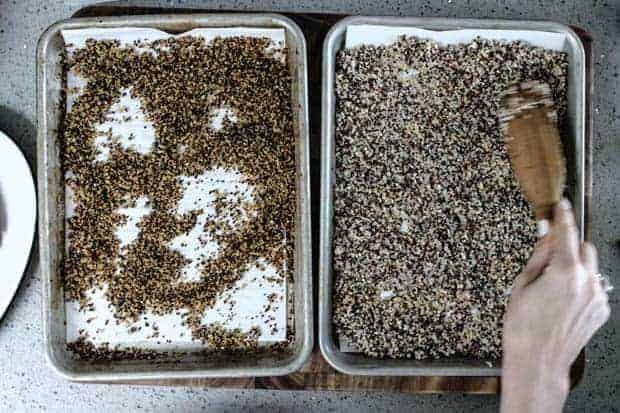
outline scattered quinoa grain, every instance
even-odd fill
[[[291,78],[286,60],[274,59],[268,48],[271,39],[249,37],[217,38],[209,42],[197,37],[180,37],[150,42],[138,42],[132,47],[122,47],[118,41],[87,40],[85,47],[74,51],[65,61],[65,72],[72,70],[88,82],[64,118],[59,138],[63,170],[67,185],[73,190],[76,208],[67,223],[69,246],[63,265],[64,291],[68,300],[79,301],[83,309],[90,305],[86,293],[93,288],[106,286],[105,295],[110,302],[117,321],[134,322],[147,310],[162,315],[183,309],[187,311],[186,323],[192,332],[192,338],[222,350],[237,346],[255,350],[259,334],[257,330],[229,332],[218,326],[201,325],[201,314],[214,304],[219,294],[231,288],[258,259],[264,259],[292,281],[296,198],[295,171],[295,141],[293,129]],[[184,193],[179,176],[196,176],[215,168],[239,171],[254,190],[252,204],[222,193],[216,200],[216,217],[204,227],[219,244],[219,252],[215,258],[204,260],[200,280],[181,282],[182,269],[188,262],[180,253],[166,246],[172,239],[191,230],[195,226],[199,210],[180,216],[173,211]],[[96,125],[109,118],[112,105],[120,101],[122,91],[128,89],[140,101],[147,120],[152,122],[156,138],[151,152],[145,154],[121,147],[108,130],[110,157],[104,161],[96,162]],[[152,211],[139,222],[140,234],[135,241],[122,248],[114,230],[127,219],[116,211],[139,197],[148,197]],[[211,112],[221,107],[234,108],[237,123],[224,118],[223,126],[216,131],[209,127]],[[151,358],[151,352],[120,352],[115,349],[104,349],[94,358]],[[68,346],[79,355],[86,356],[95,349],[83,339]],[[141,53],[137,49],[149,47],[158,53]],[[123,122],[131,121],[130,115],[123,115]]]

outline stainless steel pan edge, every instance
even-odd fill
[[[569,71],[569,132],[571,149],[574,153],[573,164],[568,166],[574,173],[572,197],[581,239],[583,239],[584,225],[589,221],[584,219],[585,111],[585,52],[582,44],[575,32],[568,26],[552,22],[466,19],[378,17],[355,16],[344,19],[334,25],[326,37],[323,47],[321,186],[319,273],[319,344],[323,355],[327,362],[340,372],[353,375],[402,376],[501,376],[501,366],[488,366],[484,361],[470,360],[449,360],[427,361],[376,359],[357,354],[340,352],[335,340],[332,319],[332,293],[333,283],[332,260],[333,186],[335,179],[335,58],[337,51],[342,48],[347,26],[365,24],[391,26],[410,26],[433,30],[475,29],[532,30],[566,33],[570,64]]]
[[[313,343],[313,321],[311,259],[309,130],[307,86],[307,57],[305,39],[299,27],[290,19],[281,15],[266,13],[204,14],[135,16],[69,19],[52,24],[40,37],[37,48],[37,143],[39,231],[42,289],[42,312],[45,352],[49,365],[60,375],[70,380],[85,382],[102,382],[199,378],[277,376],[289,374],[301,368],[311,354]],[[63,295],[58,273],[60,262],[59,248],[63,246],[60,234],[63,224],[58,222],[58,204],[62,179],[60,175],[56,137],[60,116],[60,72],[57,55],[50,55],[50,47],[58,47],[60,30],[73,28],[138,26],[158,28],[165,31],[179,32],[198,27],[243,26],[286,28],[289,51],[289,64],[294,79],[292,97],[294,103],[297,163],[297,201],[295,263],[295,342],[292,356],[273,360],[233,360],[229,362],[206,362],[199,359],[174,363],[154,363],[142,362],[96,366],[73,360],[65,349]]]

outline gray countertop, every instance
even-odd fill
[[[394,411],[434,411],[497,410],[499,398],[494,396],[432,395],[413,396],[383,393],[300,392],[200,389],[144,386],[72,384],[60,378],[46,365],[43,354],[40,309],[41,283],[35,258],[11,307],[0,324],[0,410],[5,411],[110,411],[143,409],[149,411],[190,411],[206,408],[218,411],[250,410],[255,411],[375,411],[379,409]],[[337,12],[356,14],[534,19],[546,19],[578,25],[587,29],[594,37],[594,151],[593,240],[599,250],[602,272],[608,275],[616,287],[620,284],[620,116],[617,112],[620,68],[620,0],[576,0],[531,0],[357,1],[335,0],[330,1],[224,0],[220,1],[187,1],[129,2],[141,5],[161,5],[169,7],[195,7],[282,11]],[[0,128],[15,139],[25,152],[33,168],[36,148],[35,53],[37,39],[47,26],[58,20],[67,18],[78,9],[93,2],[83,1],[0,0]],[[620,353],[620,307],[617,288],[611,295],[612,318],[588,346],[588,366],[583,382],[570,394],[568,411],[618,411],[620,407]]]

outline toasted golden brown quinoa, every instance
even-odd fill
[[[68,221],[69,248],[63,264],[65,299],[80,301],[83,307],[90,306],[85,295],[92,288],[106,285],[105,294],[118,320],[135,321],[146,309],[160,315],[181,310],[189,311],[185,321],[192,331],[194,339],[222,349],[240,345],[250,348],[256,345],[257,332],[222,334],[219,329],[202,326],[200,321],[202,313],[214,303],[217,296],[234,285],[247,269],[261,258],[276,267],[281,275],[292,279],[296,190],[295,179],[295,148],[291,104],[291,78],[286,59],[275,58],[267,48],[271,39],[245,37],[219,38],[207,43],[202,38],[182,37],[153,42],[136,42],[133,47],[121,47],[117,41],[87,41],[86,47],[76,50],[65,64],[65,73],[70,69],[87,80],[87,84],[64,119],[59,136],[66,183],[74,191],[75,213]],[[217,217],[205,227],[219,244],[219,254],[213,259],[205,259],[200,281],[182,283],[181,276],[186,260],[180,253],[166,247],[170,240],[194,227],[200,210],[180,216],[173,212],[183,193],[179,176],[197,176],[214,167],[238,171],[253,188],[253,204],[239,204],[218,196],[215,213],[233,218],[239,225],[229,225]],[[140,101],[148,121],[152,122],[156,136],[152,151],[146,154],[124,149],[117,143],[112,144],[109,159],[96,163],[95,125],[103,120],[127,88]],[[145,196],[150,200],[151,211],[140,223],[140,236],[122,250],[114,230],[123,220],[117,209],[127,205],[127,200]],[[234,123],[225,118],[222,129],[209,128],[211,111],[221,107],[233,108],[238,121]],[[250,219],[240,220],[240,209],[251,210]]]

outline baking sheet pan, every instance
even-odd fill
[[[410,360],[379,359],[342,351],[336,338],[332,322],[332,294],[333,282],[332,259],[333,189],[335,177],[335,101],[335,54],[344,47],[348,28],[354,27],[360,35],[351,45],[381,41],[418,29],[437,31],[466,30],[474,34],[479,33],[484,39],[483,30],[503,31],[510,34],[519,31],[549,32],[564,35],[558,48],[568,53],[569,67],[568,92],[568,132],[563,142],[568,157],[568,194],[573,202],[581,239],[584,235],[584,213],[585,111],[585,52],[577,35],[567,26],[550,22],[428,18],[366,17],[358,16],[343,19],[332,28],[325,39],[323,53],[321,194],[319,293],[319,344],[325,359],[335,368],[344,373],[357,375],[394,376],[428,375],[435,376],[501,376],[501,367],[481,360],[465,359]],[[364,25],[380,26],[381,31],[374,27],[374,33],[361,30]]]
[[[301,367],[310,354],[313,341],[310,227],[309,166],[306,54],[304,37],[297,25],[286,17],[274,14],[189,14],[184,15],[131,16],[123,17],[71,19],[54,24],[40,38],[37,52],[38,130],[38,182],[40,191],[39,208],[40,219],[39,223],[41,266],[43,285],[43,316],[46,353],[50,363],[60,374],[72,380],[87,381],[116,381],[176,378],[275,376],[291,373]],[[97,363],[75,360],[65,348],[65,315],[60,268],[64,246],[64,181],[60,168],[57,131],[64,109],[61,99],[62,85],[60,54],[64,47],[61,30],[91,28],[117,28],[130,26],[158,29],[172,34],[184,32],[200,27],[227,27],[284,28],[286,33],[286,43],[289,49],[289,65],[293,79],[292,93],[296,139],[297,171],[297,202],[294,268],[295,340],[291,354],[278,355],[274,354],[246,356],[214,356],[207,358],[191,353],[180,359],[160,361],[156,363],[136,361]]]

